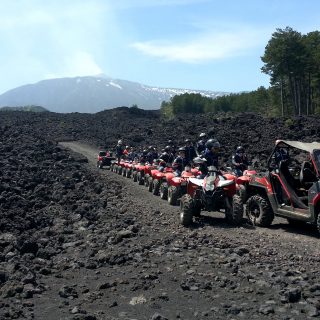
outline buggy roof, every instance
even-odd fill
[[[295,141],[283,140],[277,140],[276,142],[276,146],[281,147],[285,147],[289,146],[305,151],[312,153],[315,150],[320,150],[320,143],[318,142],[310,142],[312,143]]]

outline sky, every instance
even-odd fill
[[[137,0],[0,0],[0,94],[19,86],[51,78],[70,77],[104,74],[115,79],[122,79],[141,83],[150,86],[231,92],[252,91],[261,86],[269,87],[269,77],[261,72],[262,63],[261,58],[268,42],[277,28],[284,29],[288,26],[303,34],[320,29],[320,0],[314,0]]]

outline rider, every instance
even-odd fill
[[[190,139],[186,139],[185,142],[186,153],[186,157],[189,163],[190,161],[190,164],[193,160],[197,155],[197,154],[193,145],[192,144]]]
[[[152,164],[154,160],[158,158],[158,155],[154,147],[153,146],[149,146],[147,156],[147,161],[151,164]]]
[[[206,148],[203,154],[203,156],[206,160],[206,163],[208,167],[211,166],[215,166],[217,169],[219,165],[219,158],[220,144],[217,140],[213,139],[209,139],[206,143]]]
[[[139,162],[142,163],[143,163],[147,162],[147,158],[148,150],[146,149],[144,149],[141,154],[139,158]]]
[[[183,171],[185,166],[189,163],[186,157],[186,151],[185,147],[182,147],[178,149],[178,155],[176,159],[174,161],[172,165],[172,166],[175,171],[175,175],[177,176],[181,176],[182,171]]]
[[[199,137],[200,139],[197,143],[197,154],[200,155],[205,151],[206,147],[206,137],[207,137],[206,133],[200,133]]]
[[[123,155],[123,152],[125,148],[122,143],[122,140],[118,140],[118,142],[116,148],[116,155],[118,162],[119,165],[120,161],[120,160]]]
[[[235,153],[232,158],[232,162],[236,176],[240,177],[243,173],[243,171],[247,169],[249,163],[243,147],[242,146],[238,146]]]
[[[135,152],[133,147],[130,147],[129,152],[127,156],[127,159],[130,161],[135,161],[133,160],[137,157],[137,153]]]

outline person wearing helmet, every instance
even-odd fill
[[[169,140],[168,141],[168,146],[170,146],[170,151],[173,155],[173,158],[176,153],[176,148],[173,141],[171,139]]]
[[[199,137],[200,139],[197,143],[196,150],[198,155],[200,155],[205,151],[206,147],[206,133],[200,133]]]
[[[137,153],[135,152],[133,147],[130,147],[127,157],[128,160],[131,161],[135,161],[133,160],[137,157]]]
[[[235,153],[232,157],[232,162],[233,168],[235,173],[238,177],[242,175],[244,170],[246,170],[248,167],[248,160],[243,147],[242,146],[238,146]]]
[[[120,161],[120,160],[123,155],[123,153],[125,149],[125,147],[123,145],[122,140],[118,140],[118,142],[116,148],[116,155],[118,162],[119,165]]]
[[[173,162],[172,166],[175,171],[175,175],[177,176],[181,176],[181,174],[185,166],[189,164],[189,163],[186,157],[186,148],[184,147],[182,147],[178,149],[178,155],[176,159]]]
[[[147,163],[148,161],[151,165],[152,164],[154,160],[158,158],[158,155],[154,147],[153,146],[149,146],[147,156]]]
[[[146,149],[144,149],[141,154],[139,158],[139,162],[144,164],[145,163],[147,162],[147,158],[148,150]]]
[[[206,148],[204,153],[203,156],[206,160],[206,163],[208,167],[211,166],[215,166],[217,169],[219,165],[219,158],[220,144],[217,140],[213,139],[209,139],[206,143]]]
[[[193,160],[197,155],[196,151],[190,139],[186,139],[185,141],[186,157],[187,161],[191,163]]]

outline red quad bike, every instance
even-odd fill
[[[169,181],[174,176],[172,167],[165,167],[163,171],[162,172],[157,169],[155,169],[151,170],[151,175],[149,178],[149,183],[148,190],[154,194],[155,195],[160,195],[160,190],[161,184],[165,184],[168,178]],[[162,194],[162,198],[165,197],[165,194]],[[165,192],[164,189],[163,192]]]
[[[124,165],[124,167],[122,173],[123,176],[129,178],[131,177],[132,171],[133,162],[131,161],[126,161]]]
[[[171,179],[167,181],[168,190],[167,193],[167,199],[169,204],[172,205],[177,205],[178,201],[181,197],[183,195],[187,193],[187,183],[189,178],[198,176],[202,172],[198,170],[200,169],[195,168],[185,167],[185,169],[182,173],[180,178],[175,176]]]
[[[144,175],[145,163],[139,163],[134,166],[134,170],[132,174],[132,177],[134,182],[138,182],[139,185],[143,185],[144,183]]]
[[[152,164],[146,163],[144,170],[144,185],[148,188],[149,188],[149,184],[151,175],[151,170],[153,170],[157,168],[157,167],[156,163]]]
[[[125,167],[126,161],[122,159],[121,161],[120,159],[120,162],[117,166],[116,174],[117,173],[120,175],[122,175],[122,171],[123,172]]]
[[[247,201],[246,202],[246,212],[249,220],[252,224],[264,227],[271,225],[275,215],[286,218],[288,222],[297,225],[304,222],[315,224],[320,232],[320,144],[317,142],[307,143],[295,141],[277,140],[276,145],[268,161],[268,173],[252,175],[245,188]]]
[[[236,189],[235,178],[233,175],[229,174],[224,175],[213,166],[208,166],[208,173],[204,179],[193,178],[189,178],[187,182],[187,193],[180,198],[180,221],[182,225],[187,226],[191,224],[194,216],[196,217],[200,216],[201,210],[212,211],[217,211],[223,209],[228,223],[235,225],[239,225],[241,223],[243,216],[243,204],[240,196],[236,194]]]
[[[113,156],[109,153],[105,151],[99,151],[98,155],[97,164],[97,168],[101,169],[105,166],[109,170],[112,164],[112,161],[115,160],[115,157],[111,157]]]
[[[246,186],[247,186],[251,178],[251,176],[257,174],[257,171],[250,168],[248,169],[243,171],[243,175],[239,177],[236,177],[236,180],[237,192],[240,196],[244,204],[245,201],[246,203],[247,197]]]

